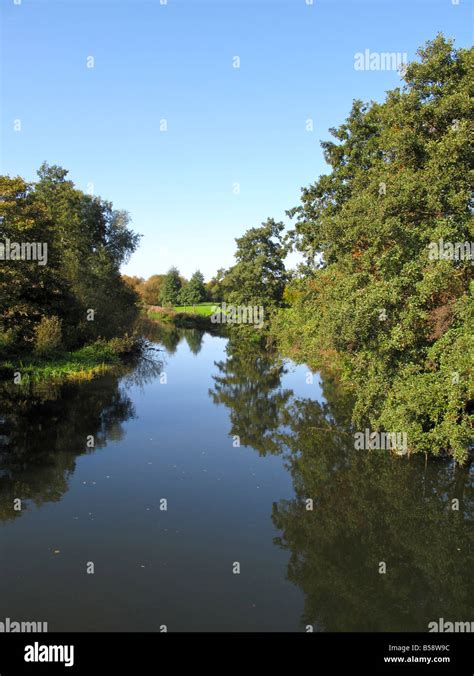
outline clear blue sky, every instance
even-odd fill
[[[354,98],[382,100],[386,91],[401,82],[397,72],[354,71],[354,54],[363,50],[405,52],[413,59],[418,47],[441,31],[465,48],[472,43],[472,1],[443,0],[315,0],[311,6],[304,0],[169,0],[165,6],[158,0],[20,0],[2,0],[2,135],[1,172],[34,180],[42,160],[69,168],[71,179],[85,192],[90,181],[95,193],[130,212],[135,230],[144,235],[141,246],[124,271],[145,277],[166,271],[173,263],[188,277],[198,266],[208,279],[218,268],[232,265],[236,237],[270,217],[286,221],[285,210],[297,204],[301,186],[311,183],[326,170],[319,141],[328,137],[327,129],[344,121]],[[306,119],[314,119],[314,132],[305,131]],[[159,132],[160,119],[167,119],[168,132]],[[86,68],[87,56],[94,56],[95,68]],[[232,68],[234,55],[240,57],[241,69]],[[21,119],[21,131],[14,132],[13,120]],[[233,183],[240,183],[240,195],[233,194]]]

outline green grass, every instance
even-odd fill
[[[165,313],[161,312],[149,312],[147,316],[150,319],[162,322],[170,322],[171,324],[172,316],[173,315]]]
[[[88,380],[103,374],[120,365],[121,361],[118,355],[106,344],[93,344],[72,352],[64,353],[48,357],[34,357],[16,360],[8,359],[0,362],[0,371],[2,379],[11,379],[17,371],[21,374],[22,382],[49,380]]]
[[[210,316],[215,313],[219,306],[214,303],[201,303],[194,305],[186,305],[174,306],[174,311],[178,313],[198,314],[204,316]]]

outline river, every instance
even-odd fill
[[[472,620],[472,471],[441,461],[387,456],[387,452],[356,451],[350,419],[351,400],[332,379],[309,374],[307,368],[245,344],[194,330],[156,330],[154,361],[144,360],[115,374],[80,383],[34,386],[26,392],[10,387],[1,392],[0,451],[0,620],[47,622],[49,631],[370,631],[427,631],[431,620]]]

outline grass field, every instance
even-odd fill
[[[180,313],[184,312],[185,313],[202,315],[203,316],[211,316],[220,307],[214,303],[199,303],[201,304],[183,306],[185,305],[174,306],[174,311]]]

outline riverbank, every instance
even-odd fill
[[[115,338],[109,341],[100,340],[74,351],[66,352],[60,352],[46,356],[13,356],[0,360],[0,381],[13,380],[16,384],[20,384],[31,381],[33,382],[59,380],[68,380],[79,381],[90,380],[118,368],[126,361],[140,353],[142,346],[142,339],[135,336],[125,336],[121,338]]]
[[[208,303],[192,306],[177,306],[172,308],[156,306],[149,306],[146,311],[145,315],[148,319],[161,323],[174,325],[177,328],[182,328],[197,329],[212,332],[216,329],[216,324],[211,321],[211,316],[219,309],[219,305]]]

